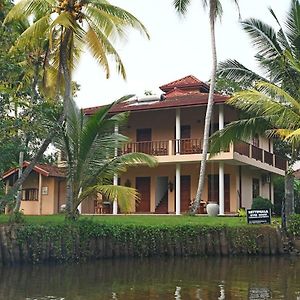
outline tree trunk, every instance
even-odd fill
[[[14,213],[18,212],[20,209],[21,202],[22,196],[22,186],[21,184],[18,190],[15,206],[14,211]],[[19,155],[19,168],[18,177],[19,179],[22,175],[23,168],[24,156],[24,152],[20,152]]]
[[[70,41],[72,33],[71,29],[66,29],[61,46],[60,55],[62,71],[65,83],[65,89],[63,102],[65,122],[65,129],[68,133],[68,126],[69,106],[72,100],[72,85],[71,72],[68,61],[70,50]],[[68,151],[68,171],[66,191],[66,212],[69,218],[73,219],[73,176],[72,157],[70,157],[70,153]]]
[[[42,156],[48,147],[56,133],[57,132],[53,132],[47,139],[45,139],[42,145],[35,156],[22,174],[20,178],[15,182],[13,186],[9,191],[8,193],[2,201],[2,202],[6,203],[12,198],[13,198],[16,193],[27,178],[37,163],[42,157]]]
[[[191,214],[196,214],[197,211],[200,205],[201,197],[203,192],[204,186],[206,168],[208,148],[209,146],[209,135],[211,119],[213,109],[214,97],[214,92],[216,79],[217,61],[216,45],[215,32],[215,15],[216,11],[215,6],[216,5],[215,1],[210,1],[210,23],[211,41],[212,59],[212,63],[211,80],[207,106],[205,119],[203,139],[202,159],[200,162],[200,168],[198,186],[196,195],[195,200],[191,208]]]
[[[288,172],[287,173],[285,177],[285,216],[287,220],[289,216],[295,212],[294,205],[294,177],[292,173]]]

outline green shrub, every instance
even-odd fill
[[[262,197],[257,197],[253,199],[252,206],[251,208],[254,209],[271,209],[272,212],[274,209],[274,207],[270,200]]]
[[[291,215],[290,215],[287,221],[287,229],[289,233],[294,235],[296,236],[300,236],[300,214],[293,214]]]

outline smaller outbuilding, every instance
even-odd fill
[[[22,189],[21,210],[27,215],[44,215],[55,214],[59,212],[62,205],[65,204],[66,188],[66,170],[64,167],[60,167],[56,165],[44,164],[37,164],[23,184]],[[2,179],[5,185],[6,194],[18,178],[18,172],[19,168],[13,168],[3,173]],[[25,170],[29,164],[26,160],[23,164],[23,170]]]

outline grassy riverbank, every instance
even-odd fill
[[[218,226],[226,226],[230,227],[235,226],[239,227],[242,226],[248,226],[245,218],[235,217],[219,217],[197,216],[176,216],[172,215],[168,216],[160,216],[124,215],[117,216],[105,215],[101,215],[99,216],[80,216],[79,220],[87,220],[92,221],[99,224],[126,225],[147,225],[151,226],[162,225],[174,226],[187,225],[195,225]],[[51,215],[47,216],[24,216],[25,224],[62,224],[65,220],[64,215]],[[8,215],[0,215],[0,224],[8,223],[9,219]]]
[[[81,216],[77,222],[65,222],[63,214],[52,216],[24,216],[24,224],[10,226],[7,216],[0,216],[0,263],[4,264],[21,262],[38,263],[46,261],[52,261],[61,262],[117,257],[176,256],[265,255],[284,254],[281,232],[274,226],[247,225],[245,218],[234,217],[180,216],[144,216],[138,215],[116,216]]]

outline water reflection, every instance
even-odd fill
[[[266,257],[264,258],[182,258],[128,259],[106,260],[69,265],[22,266],[16,267],[4,267],[0,269],[0,299],[56,300],[81,299],[89,300],[100,299],[200,299],[249,299],[253,300],[260,299],[293,299],[300,300],[300,259],[281,258],[275,257]]]

